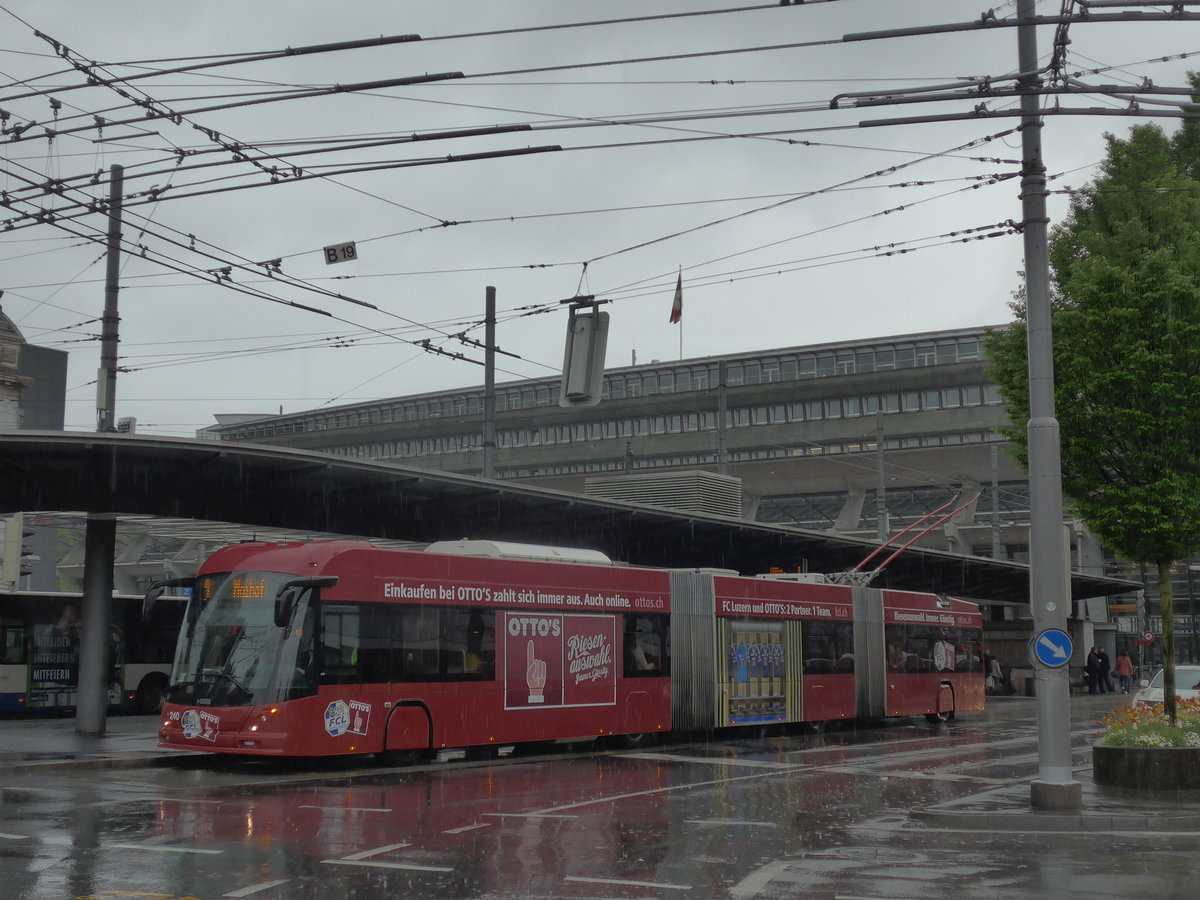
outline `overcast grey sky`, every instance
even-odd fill
[[[106,219],[85,205],[106,196],[109,166],[125,166],[127,257],[123,259],[117,417],[135,416],[141,433],[191,435],[217,414],[292,411],[482,383],[482,366],[425,352],[417,341],[480,361],[483,352],[454,336],[482,341],[485,287],[497,288],[501,379],[558,376],[566,321],[560,300],[582,292],[610,300],[609,366],[678,358],[1006,322],[1022,256],[1022,239],[1000,223],[1020,218],[1017,117],[863,127],[887,118],[1018,108],[1011,96],[856,108],[846,93],[885,92],[1006,75],[1016,70],[1017,32],[1012,28],[845,43],[846,34],[1015,16],[1015,4],[976,5],[958,0],[837,0],[797,5],[611,0],[604,4],[494,0],[316,3],[309,0],[177,3],[0,0],[0,108],[7,112],[0,186],[13,202],[0,216],[0,304],[30,342],[70,351],[67,428],[94,430]],[[1066,70],[1089,84],[1183,86],[1200,48],[1200,22],[1072,24]],[[1103,136],[1152,119],[1095,115],[1048,117],[1044,131],[1045,161],[1056,192],[1085,184],[1104,155]],[[423,40],[322,53],[277,55],[286,48],[409,34]],[[1128,101],[1093,94],[1061,98],[1063,108],[1127,109]],[[355,240],[358,259],[329,266],[322,247]],[[335,91],[330,88],[444,73],[463,77]],[[171,73],[163,70],[268,52],[275,58]],[[667,324],[679,270],[685,300],[681,325]],[[439,132],[526,125],[530,129],[415,140]],[[1048,60],[1054,28],[1039,28],[1039,51]],[[1049,201],[1054,222],[1066,212],[1066,193]],[[545,28],[639,16],[641,21]],[[1037,12],[1057,15],[1060,2],[1044,0]]]

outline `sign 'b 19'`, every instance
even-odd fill
[[[324,247],[324,252],[326,264],[331,264],[353,260],[357,259],[355,242],[351,241],[346,243]]]

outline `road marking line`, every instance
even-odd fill
[[[805,768],[807,764],[799,763],[784,763],[756,760],[742,760],[730,758],[707,757],[676,754],[654,753],[640,753],[636,754],[625,754],[623,758],[633,758],[660,761],[687,763],[698,763],[702,764],[782,770],[787,770]]]
[[[742,898],[750,898],[759,895],[774,878],[788,868],[790,864],[788,861],[777,861],[767,864],[748,875],[730,889],[730,896],[738,900]]]
[[[1083,830],[1029,829],[1021,827],[1012,827],[1001,830],[987,824],[976,827],[964,825],[958,828],[934,827],[921,827],[921,833],[972,834],[987,834],[990,838],[1000,834],[1016,834],[1029,835],[1033,834],[1082,836],[1087,835],[1115,835],[1123,838],[1200,837],[1196,831],[1131,831],[1120,829],[1089,829]],[[995,814],[984,812],[978,812],[979,817],[993,816]]]
[[[272,888],[287,883],[288,879],[281,879],[262,883],[226,893],[221,896],[232,898],[237,898],[246,897],[258,892]]]
[[[753,821],[733,819],[704,819],[700,820],[692,819],[684,820],[686,824],[702,825],[725,826],[748,826],[777,827],[778,823],[774,822],[760,821]]]
[[[343,860],[352,861],[365,859],[375,855],[410,846],[410,842],[405,842],[382,846],[377,848],[349,855],[342,857]]]
[[[398,863],[363,860],[333,859],[323,859],[321,863],[337,865],[359,866],[394,869],[448,873],[454,871],[453,867]]]
[[[616,885],[641,887],[666,890],[693,890],[693,885],[687,885],[619,879],[575,876],[565,876],[565,880],[569,882]]]
[[[29,835],[23,835],[4,833],[0,833],[0,839],[13,840],[24,840],[29,838]]]
[[[446,830],[442,833],[447,834],[458,834],[483,828],[491,827],[493,823],[478,823],[474,824]]]
[[[393,811],[389,808],[367,808],[355,807],[333,806],[302,805],[297,808],[306,809],[315,809],[325,811],[352,812],[364,812],[387,813]]]
[[[570,819],[578,818],[578,816],[553,813],[549,812],[534,811],[527,813],[484,813],[481,815],[502,818],[510,817],[513,818],[547,818]]]
[[[185,853],[207,855],[221,855],[224,851],[220,850],[140,844],[128,844],[118,843],[105,845],[108,849],[125,849],[169,853]]]

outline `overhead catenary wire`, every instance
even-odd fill
[[[220,152],[222,151],[216,150],[212,151],[215,152]]]

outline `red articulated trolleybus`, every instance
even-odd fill
[[[218,550],[199,568],[181,630],[158,739],[162,747],[265,756],[372,754],[399,760],[438,750],[613,737],[636,747],[667,731],[690,732],[768,723],[806,723],[921,715],[937,720],[984,707],[982,620],[975,604],[928,594],[819,583],[820,576],[741,577],[722,570],[665,570],[615,565],[600,553],[479,541],[443,542],[421,552],[382,549],[361,541],[245,543]],[[158,585],[146,597],[151,610]]]

